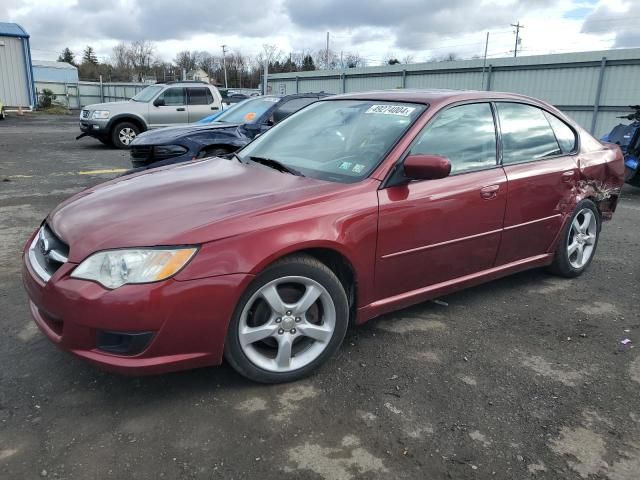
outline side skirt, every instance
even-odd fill
[[[443,282],[385,298],[359,308],[357,313],[356,324],[361,324],[380,315],[448,294],[529,269],[550,265],[553,260],[553,252],[524,259]]]

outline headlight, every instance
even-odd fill
[[[96,281],[107,288],[114,289],[126,284],[134,284],[156,282],[172,277],[191,259],[198,249],[190,246],[189,248],[128,249],[105,251],[96,253],[87,258],[73,271],[70,277]]]
[[[92,119],[108,119],[110,115],[110,113],[109,111],[101,110],[95,110],[92,115]]]

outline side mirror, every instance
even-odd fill
[[[158,107],[161,106],[165,106],[165,102],[163,98],[157,98],[154,102],[154,106]]]
[[[441,156],[416,154],[408,156],[404,162],[404,173],[409,179],[420,180],[429,180],[445,178],[451,173],[451,163],[449,159]]]

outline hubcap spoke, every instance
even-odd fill
[[[282,314],[286,309],[285,305],[277,290],[276,284],[274,284],[264,288],[261,292],[260,291],[261,295],[275,313]]]
[[[576,241],[574,241],[568,248],[568,255],[571,256],[579,247],[579,243]]]
[[[298,330],[301,335],[306,336],[313,339],[323,343],[329,341],[332,335],[332,330],[326,327],[312,324],[308,323],[303,324],[298,326]]]
[[[274,325],[269,322],[269,323],[261,326],[252,328],[250,327],[246,327],[240,331],[239,337],[242,345],[248,345],[264,339],[269,337],[275,334],[277,330],[277,326]]]
[[[588,235],[585,239],[585,243],[588,245],[592,245],[595,243],[596,237],[595,235],[591,234],[592,235]]]
[[[281,369],[287,369],[290,367],[293,341],[293,337],[289,335],[283,335],[278,337],[278,351],[275,360],[277,367]]]
[[[577,253],[576,262],[579,267],[583,266],[584,254],[584,245],[580,244],[577,249]]]
[[[580,229],[581,233],[586,233],[591,222],[592,217],[592,213],[589,211],[585,211],[583,215],[583,221],[580,225]]]
[[[294,305],[293,312],[298,315],[304,314],[316,301],[320,296],[322,292],[319,288],[314,285],[308,285],[305,292],[300,300]]]

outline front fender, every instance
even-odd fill
[[[113,127],[115,125],[119,122],[133,119],[139,123],[143,126],[143,131],[149,130],[149,126],[144,117],[138,114],[132,113],[121,113],[111,117],[107,125],[106,130],[110,131]]]

